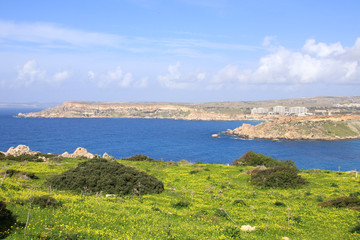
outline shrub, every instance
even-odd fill
[[[235,205],[246,206],[246,204],[243,200],[239,199],[241,200],[237,199],[239,200],[234,200],[233,204]]]
[[[258,170],[254,171],[251,175],[251,183],[258,186],[269,188],[296,188],[301,186],[307,183],[307,180],[298,175],[298,170],[294,168],[290,167],[282,166],[275,166],[277,167],[268,168],[264,170]]]
[[[223,231],[225,235],[229,236],[232,239],[242,239],[241,236],[241,230],[237,227],[225,227]]]
[[[352,192],[352,194],[351,192],[349,196],[353,197],[357,197],[360,196],[360,192]]]
[[[318,204],[319,206],[324,207],[347,208],[348,208],[356,210],[360,210],[360,199],[356,197],[346,196],[342,196],[344,197],[340,197],[328,200]]]
[[[17,176],[25,176],[30,179],[40,179],[33,173],[25,172],[17,171],[19,170],[9,169],[5,172],[8,174],[6,175],[10,177]]]
[[[173,207],[180,208],[188,207],[190,204],[189,202],[185,201],[180,201],[176,203],[173,203],[172,205]]]
[[[79,163],[75,169],[71,169],[59,175],[56,175],[47,180],[47,184],[59,189],[68,190],[73,190],[80,193],[86,188],[89,192],[98,192],[103,191],[104,193],[115,194],[131,194],[136,190],[138,194],[161,193],[164,189],[163,183],[156,178],[144,172],[138,172],[135,168],[129,167],[114,161],[108,161],[104,159],[94,159],[85,162]]]
[[[227,215],[223,209],[221,207],[220,209],[216,209],[214,213],[216,215],[214,216],[223,217],[227,217]]]
[[[279,206],[286,207],[286,204],[282,203],[284,202],[277,201],[273,204],[276,206]]]
[[[360,234],[360,222],[359,222],[352,228],[351,228],[350,232],[352,233],[356,233]]]
[[[282,160],[280,161],[274,158],[267,156],[264,155],[260,153],[256,153],[252,151],[249,151],[239,158],[234,160],[232,164],[236,166],[256,166],[263,165],[267,167],[284,166],[295,168],[294,161],[286,160]]]
[[[6,209],[6,205],[4,202],[0,201],[0,239],[4,239],[5,238],[9,235],[11,231],[11,227],[16,223],[16,219],[12,212],[10,210]]]
[[[155,160],[145,155],[139,154],[132,156],[124,159],[124,160],[135,161],[153,161]]]
[[[32,155],[22,154],[24,155],[15,156],[9,155],[6,157],[4,157],[8,160],[10,160],[20,162],[26,161],[31,162],[44,162],[44,161],[40,156],[36,154],[37,155]]]
[[[29,199],[28,201],[32,201],[33,204],[38,205],[42,208],[50,207],[54,207],[56,208],[62,206],[62,203],[57,201],[56,199],[48,195],[45,195],[41,196],[37,196],[32,199],[33,200]]]

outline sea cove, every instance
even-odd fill
[[[346,171],[360,168],[360,140],[322,141],[284,141],[274,142],[270,140],[249,140],[235,139],[223,134],[218,139],[211,138],[211,134],[241,126],[244,122],[256,125],[260,122],[252,121],[194,121],[159,119],[69,119],[16,118],[12,117],[20,112],[29,112],[39,109],[0,109],[0,151],[6,151],[9,147],[24,144],[29,146],[32,150],[60,154],[66,151],[72,152],[79,146],[87,148],[90,152],[101,155],[105,152],[117,158],[124,158],[136,154],[144,154],[156,159],[167,161],[177,161],[185,159],[191,162],[197,162],[221,164],[228,164],[246,152],[252,150],[280,159],[292,159],[300,169],[317,169],[338,170],[339,165],[342,171]]]

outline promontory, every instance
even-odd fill
[[[317,116],[295,117],[282,117],[276,120],[266,121],[257,125],[245,124],[233,130],[228,129],[225,133],[235,137],[247,139],[256,139],[254,138],[264,139],[281,140],[279,139],[294,140],[332,140],[351,139],[360,138],[360,115],[337,115],[335,116]]]

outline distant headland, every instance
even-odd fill
[[[27,113],[19,113],[17,117],[44,118],[156,118],[173,119],[196,120],[214,120],[219,121],[224,120],[274,120],[288,116],[340,115],[345,114],[360,115],[360,96],[356,97],[315,97],[277,100],[259,101],[225,102],[195,103],[154,103],[148,102],[144,103],[118,102],[66,102],[62,104],[39,112]]]

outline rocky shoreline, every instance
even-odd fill
[[[0,150],[0,154],[3,154],[5,157],[10,156],[17,157],[22,155],[26,155],[37,156],[41,159],[45,161],[46,161],[47,157],[48,156],[52,156],[55,154],[49,153],[45,154],[37,151],[32,151],[28,146],[24,145],[19,145],[16,147],[11,147],[5,152],[1,152]],[[59,157],[70,158],[85,158],[92,159],[97,157],[97,155],[90,153],[87,149],[82,147],[78,147],[71,155],[67,152],[62,153],[64,154],[58,155]],[[102,155],[102,158],[108,159],[112,159],[113,157],[108,155],[106,152]]]
[[[265,139],[277,141],[278,140],[325,140],[327,141],[353,139],[360,138],[360,116],[354,115],[341,115],[337,116],[320,116],[298,117],[286,117],[276,120],[270,121],[266,121],[257,125],[245,124],[233,130],[229,129],[225,131],[225,134],[238,138],[249,139]]]

